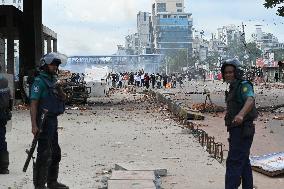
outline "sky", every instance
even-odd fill
[[[112,54],[116,52],[118,43],[124,45],[124,39],[126,35],[136,32],[136,16],[139,11],[144,11],[151,12],[151,6],[152,0],[43,0],[43,24],[55,31],[58,35],[58,47],[59,51],[69,56],[78,55],[85,55]],[[206,37],[210,37],[212,33],[216,33],[217,28],[230,24],[234,24],[240,27],[243,21],[246,26],[245,29],[247,37],[249,41],[251,35],[255,30],[255,24],[263,25],[263,31],[272,33],[278,38],[280,42],[284,42],[284,17],[280,17],[276,15],[276,9],[265,9],[263,5],[264,0],[185,0],[185,11],[192,13],[193,21],[193,27],[200,31],[204,30]]]

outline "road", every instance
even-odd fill
[[[191,135],[183,133],[178,123],[173,120],[167,111],[163,111],[163,107],[152,99],[142,94],[130,94],[122,90],[114,93],[110,98],[96,99],[91,100],[96,103],[80,111],[75,107],[66,111],[64,115],[59,117],[59,139],[62,150],[62,156],[60,176],[59,180],[67,184],[74,189],[88,189],[103,188],[116,163],[133,162],[145,162],[159,166],[168,169],[168,177],[162,178],[162,187],[166,189],[218,189],[223,188],[225,168],[216,161],[208,157],[208,153],[201,147]],[[29,112],[26,110],[15,110],[13,113],[13,126],[12,131],[7,134],[8,147],[10,152],[11,157],[10,174],[0,176],[0,188],[4,189],[8,188],[13,189],[32,189],[32,167],[30,166],[26,174],[22,172],[22,167],[26,158],[25,149],[28,148],[32,140]]]

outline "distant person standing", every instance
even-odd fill
[[[1,73],[2,69],[0,64],[0,174],[9,174],[8,165],[9,167],[9,153],[7,149],[6,134],[6,125],[9,120],[11,120],[12,115],[11,114],[12,107],[10,90],[8,86],[8,81]]]
[[[166,88],[168,81],[168,76],[165,74],[163,74],[163,87]]]
[[[183,83],[183,79],[181,74],[178,74],[178,80],[180,88],[182,88]]]
[[[221,68],[222,74],[224,81],[230,84],[229,91],[226,91],[226,97],[227,111],[225,117],[225,124],[229,133],[229,148],[228,157],[226,163],[225,189],[236,189],[242,184],[242,189],[253,189],[253,178],[251,166],[249,157],[250,153],[250,149],[252,144],[255,131],[255,127],[253,122],[257,116],[257,111],[255,105],[255,97],[252,83],[246,80],[243,80],[243,72],[241,68],[241,63],[236,59],[229,59],[224,62]]]
[[[149,73],[145,73],[144,81],[145,85],[146,88],[149,89],[150,83],[150,78],[148,74]]]
[[[279,80],[279,76],[278,72],[276,72],[274,78],[275,82],[278,82]]]
[[[116,74],[113,73],[112,76],[112,87],[115,88],[116,88],[116,83],[117,81]]]
[[[133,71],[132,73],[131,71],[129,78],[129,85],[134,85],[135,80],[134,75]]]
[[[176,78],[175,74],[173,74],[172,77],[172,88],[176,88],[177,79]]]
[[[151,79],[152,89],[156,88],[155,87],[156,81],[156,77],[154,73],[152,75],[151,73],[150,81]]]
[[[162,76],[158,73],[157,72],[156,78],[157,84],[157,88],[160,89],[161,87],[161,83],[162,85],[161,81],[162,83]]]
[[[141,83],[141,87],[144,87],[145,83],[145,75],[146,74],[142,73],[140,75],[141,81],[140,79]]]

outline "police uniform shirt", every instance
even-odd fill
[[[31,95],[30,99],[33,100],[39,100],[47,96],[48,94],[48,88],[46,84],[44,82],[40,77],[36,77],[34,83],[32,84],[31,91]],[[55,77],[48,74],[44,72],[41,72],[40,75],[42,77],[44,77],[51,81],[55,81],[56,80]]]
[[[247,81],[242,81],[241,84],[240,89],[241,87],[240,91],[241,89],[241,97],[242,99],[240,100],[245,102],[246,101],[248,97],[253,97],[254,99],[255,95],[254,93],[253,86]]]

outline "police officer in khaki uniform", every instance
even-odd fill
[[[32,132],[34,135],[38,133],[39,129],[38,125],[41,115],[47,110],[47,116],[45,121],[42,127],[42,130],[39,136],[37,152],[37,157],[33,172],[33,178],[35,189],[46,189],[46,184],[49,189],[68,189],[69,187],[57,181],[59,173],[59,163],[61,160],[61,149],[58,143],[58,123],[57,116],[63,114],[65,109],[64,106],[65,95],[60,87],[57,83],[57,72],[58,68],[62,61],[60,54],[54,53],[49,53],[42,58],[41,63],[41,70],[40,74],[36,77],[34,82],[31,88],[31,94],[30,98],[31,102],[31,112]]]
[[[9,167],[9,153],[7,149],[6,134],[6,125],[9,120],[11,120],[11,111],[12,107],[10,90],[8,87],[8,81],[1,73],[2,69],[0,64],[0,174],[9,174],[8,165]]]

